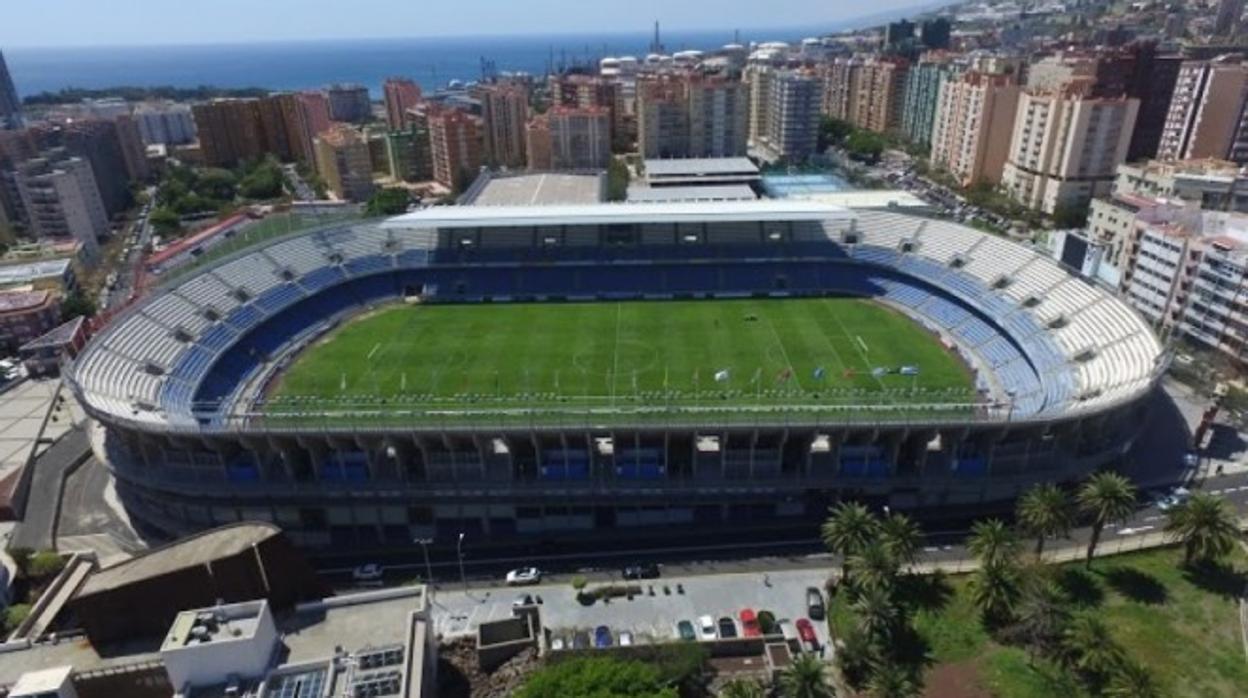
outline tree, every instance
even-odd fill
[[[825,663],[814,654],[802,653],[797,656],[781,674],[778,681],[779,693],[784,698],[834,698],[836,693],[828,681]]]
[[[1070,620],[1067,596],[1059,586],[1046,577],[1039,577],[1024,586],[1022,597],[1019,601],[1015,625],[1011,632],[1027,649],[1030,658],[1034,659],[1036,654],[1051,654],[1059,648],[1063,634]]]
[[[1124,659],[1117,664],[1108,680],[1102,695],[1108,698],[1160,698],[1162,694],[1151,673],[1146,667],[1134,661]]]
[[[1080,509],[1093,517],[1091,534],[1086,557],[1086,566],[1090,568],[1094,553],[1106,525],[1124,520],[1133,512],[1136,498],[1134,486],[1123,476],[1113,472],[1103,472],[1094,475],[1080,488],[1077,498]]]
[[[365,208],[366,216],[391,216],[406,213],[410,200],[410,195],[408,191],[402,188],[393,187],[380,189],[368,201]]]
[[[517,698],[544,698],[548,696],[565,696],[571,698],[677,698],[678,692],[674,687],[666,686],[658,670],[642,662],[621,660],[609,657],[589,657],[573,659],[549,665],[533,673],[516,694]]]
[[[848,136],[854,132],[855,128],[850,122],[832,117],[825,117],[821,120],[818,135],[818,150],[822,152],[831,146],[842,144]]]
[[[981,566],[972,576],[969,586],[972,601],[988,625],[998,627],[1013,617],[1021,594],[1022,579],[1020,570],[1012,558],[1004,558]]]
[[[32,609],[31,604],[15,604],[4,609],[3,616],[3,628],[5,633],[8,634],[17,628],[29,615]]]
[[[899,565],[912,565],[916,562],[919,551],[923,543],[923,535],[919,525],[906,515],[894,513],[884,518],[880,526],[881,545]]]
[[[1062,641],[1062,649],[1066,663],[1081,674],[1085,680],[1094,685],[1099,685],[1120,665],[1122,658],[1122,651],[1113,639],[1107,626],[1097,617],[1085,614],[1076,617],[1065,631]]]
[[[871,587],[862,591],[854,602],[853,607],[857,620],[857,627],[877,651],[881,651],[889,646],[900,616],[899,610],[887,590],[879,587]]]
[[[886,146],[886,140],[879,134],[863,130],[857,130],[845,140],[845,147],[850,156],[858,160],[873,163],[878,161]]]
[[[921,688],[910,669],[893,662],[880,662],[874,667],[867,682],[867,695],[871,698],[912,698],[920,694]]]
[[[719,698],[766,698],[766,692],[763,685],[758,680],[741,678],[729,681],[723,686],[719,694]]]
[[[830,515],[821,528],[821,537],[824,544],[831,552],[839,554],[842,558],[841,581],[845,581],[849,574],[849,558],[860,553],[874,542],[879,530],[879,522],[866,506],[855,502],[843,502],[830,510]]]
[[[63,322],[80,316],[90,318],[96,313],[96,306],[94,301],[79,289],[76,289],[62,300],[61,307],[61,318]]]
[[[1168,510],[1165,530],[1169,537],[1182,543],[1184,550],[1184,566],[1190,566],[1194,561],[1205,562],[1218,560],[1230,553],[1239,537],[1239,531],[1235,515],[1223,498],[1201,492]]]
[[[65,567],[65,560],[55,551],[48,550],[36,553],[29,558],[26,569],[28,576],[35,579],[41,579],[55,576]]]
[[[152,211],[149,217],[149,222],[158,234],[162,236],[167,236],[181,231],[182,224],[178,213],[167,207],[161,206]]]
[[[1053,217],[1055,226],[1060,229],[1067,229],[1082,228],[1086,226],[1090,209],[1087,205],[1079,206],[1065,205],[1061,205],[1054,210]]]
[[[1054,484],[1046,483],[1031,488],[1018,500],[1016,516],[1019,525],[1028,535],[1036,538],[1035,553],[1037,560],[1041,559],[1046,538],[1067,535],[1073,522],[1073,514],[1070,501],[1065,493]]]
[[[879,589],[890,595],[894,588],[899,566],[898,562],[883,545],[869,545],[858,554],[850,558],[849,567],[853,572],[852,587],[860,592],[871,589]]]
[[[627,164],[619,158],[612,158],[608,165],[607,172],[607,201],[625,201],[627,197],[627,191],[631,175]]]
[[[1015,532],[999,519],[989,519],[975,522],[972,527],[967,547],[970,553],[979,560],[981,566],[988,567],[1012,560],[1017,556],[1019,544]]]
[[[279,164],[271,160],[263,160],[248,172],[239,180],[237,188],[239,194],[248,199],[259,200],[276,199],[283,195],[286,184],[286,179]]]

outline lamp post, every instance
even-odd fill
[[[432,588],[435,586],[428,550],[428,546],[434,541],[430,538],[416,538],[412,541],[421,546],[427,573],[426,583]]]
[[[461,577],[461,581],[466,592],[468,588],[464,568],[464,564],[462,546],[465,536],[464,532],[460,532],[457,541],[457,555]]]

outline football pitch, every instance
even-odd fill
[[[976,400],[970,370],[935,338],[903,314],[873,301],[844,298],[768,299],[388,306],[348,321],[304,350],[270,388],[265,411],[272,415],[310,410],[313,404],[444,410],[702,408],[844,405],[968,405]]]

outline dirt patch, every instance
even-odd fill
[[[992,698],[992,694],[983,688],[980,682],[979,670],[975,659],[961,662],[940,664],[927,671],[925,678],[924,698]]]
[[[526,649],[491,672],[487,674],[478,668],[473,638],[462,638],[441,645],[439,649],[438,690],[436,694],[442,698],[506,698],[515,694],[528,676],[539,665],[536,649]]]

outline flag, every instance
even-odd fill
[[[822,380],[825,375],[825,369],[822,367],[816,367],[813,372],[813,378],[816,380]]]
[[[723,369],[714,373],[714,380],[717,382],[724,382],[728,380],[730,375],[728,369]]]

